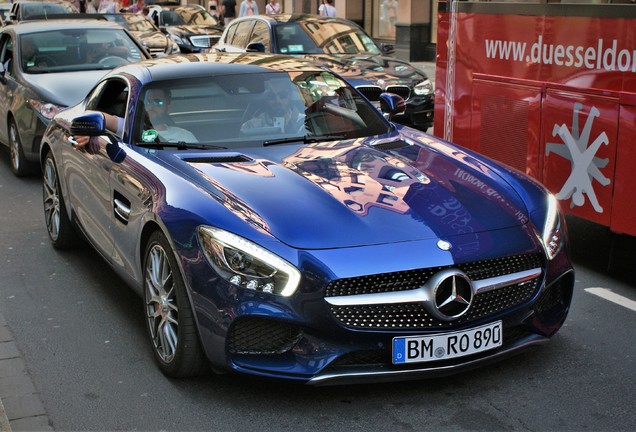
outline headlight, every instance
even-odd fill
[[[48,120],[51,120],[57,113],[65,108],[65,107],[46,102],[44,102],[32,99],[29,99],[29,103],[34,110],[40,115],[44,117]]]
[[[168,47],[166,53],[169,54],[176,54],[180,53],[180,49],[175,40],[171,39],[169,39],[168,42]]]
[[[433,87],[432,83],[429,78],[417,84],[414,88],[414,92],[416,95],[421,96],[427,95],[433,93]]]
[[[178,44],[188,44],[187,40],[184,39],[179,36],[174,34],[170,34],[170,38],[176,42]]]
[[[556,198],[552,194],[548,194],[548,203],[545,221],[543,226],[542,239],[543,244],[549,259],[553,259],[559,251],[563,245],[565,237],[565,223],[559,208],[559,204]]]
[[[292,295],[297,288],[300,280],[300,272],[291,264],[264,248],[232,233],[208,226],[200,226],[198,232],[199,242],[209,263],[227,281],[242,288],[273,294],[288,296]]]

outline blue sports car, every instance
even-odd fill
[[[47,128],[41,145],[44,215],[53,247],[64,249],[84,237],[143,299],[149,339],[160,369],[170,377],[193,376],[212,368],[316,384],[397,380],[446,374],[484,363],[549,339],[564,324],[570,305],[575,277],[567,249],[567,230],[556,200],[546,189],[523,174],[447,142],[387,120],[405,109],[401,96],[382,94],[382,113],[337,75],[305,60],[280,55],[219,53],[183,55],[149,60],[117,68],[105,76],[79,104],[57,114]]]

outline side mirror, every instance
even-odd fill
[[[393,44],[383,43],[380,46],[382,52],[386,55],[391,55],[395,53],[395,49]]]
[[[385,117],[390,120],[393,116],[398,115],[404,114],[406,110],[406,104],[405,100],[401,96],[391,93],[382,93],[379,98],[380,100],[380,108]]]
[[[256,43],[251,43],[247,46],[246,51],[249,52],[259,52],[264,53],[265,51],[265,47],[263,43],[259,42],[254,42]]]
[[[99,136],[105,133],[105,122],[103,114],[96,112],[90,112],[82,116],[73,119],[70,126],[70,131],[71,135]]]

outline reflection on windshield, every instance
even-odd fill
[[[279,52],[285,54],[320,54],[324,53],[333,54],[380,54],[380,51],[372,39],[361,30],[346,23],[312,20],[290,23],[276,26],[274,31]]]
[[[77,71],[100,69],[108,70],[114,67],[142,60],[142,55],[137,46],[123,31],[106,29],[81,29],[79,30],[64,30],[35,33],[21,36],[19,40],[20,63],[24,72],[32,74]]]
[[[157,82],[149,86],[140,97],[135,142],[141,144],[158,142],[195,142],[230,148],[312,141],[311,136],[321,140],[351,139],[388,133],[390,127],[377,110],[343,81],[327,71],[289,73],[271,72],[267,73],[209,77],[199,80]]]

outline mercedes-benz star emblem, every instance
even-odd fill
[[[426,285],[429,290],[431,302],[427,302],[427,308],[432,315],[443,321],[452,321],[464,315],[469,309],[473,300],[473,289],[471,281],[462,271],[455,269],[448,269],[437,273],[430,278]]]

